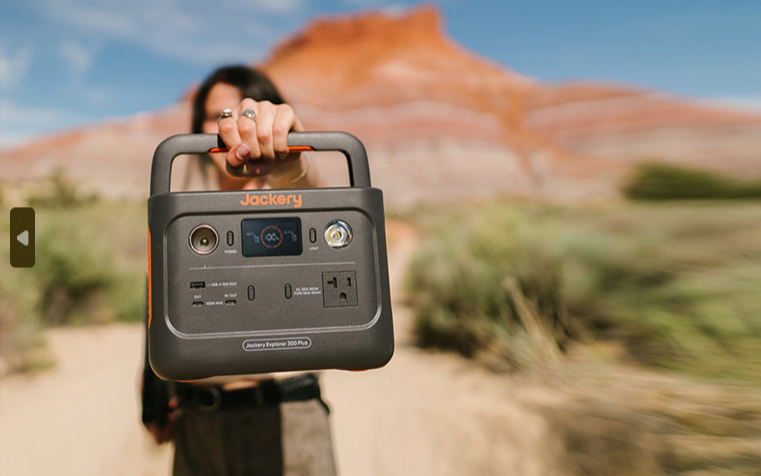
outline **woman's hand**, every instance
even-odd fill
[[[153,422],[143,424],[158,445],[171,441],[174,430],[176,415],[173,408],[167,416],[167,421],[163,426]],[[176,409],[176,402],[173,407]]]
[[[287,176],[298,177],[300,172],[305,169],[301,167],[300,153],[289,153],[287,141],[289,131],[304,131],[303,127],[290,105],[284,104],[276,105],[268,101],[257,102],[245,97],[233,111],[230,117],[223,117],[218,121],[219,135],[228,148],[226,159],[228,165],[233,168],[238,168],[248,161],[247,168],[251,176],[259,176],[269,174],[277,169],[276,176],[285,175],[285,171],[291,174]],[[245,111],[253,111],[254,119],[243,113]]]

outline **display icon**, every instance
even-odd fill
[[[17,268],[32,267],[35,263],[35,213],[33,208],[24,207],[11,209],[10,218],[11,229],[10,238],[10,258],[11,266]]]

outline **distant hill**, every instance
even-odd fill
[[[440,13],[430,5],[395,14],[371,12],[348,16],[318,18],[283,41],[260,67],[269,73],[310,130],[343,130],[355,134],[367,145],[374,185],[384,189],[386,201],[397,206],[421,201],[442,202],[491,196],[526,196],[556,200],[610,197],[618,194],[618,185],[636,162],[658,160],[718,170],[729,174],[761,177],[761,115],[725,110],[698,102],[636,87],[588,82],[549,84],[525,76],[465,49],[446,35]],[[33,145],[3,151],[0,157],[3,183],[36,180],[58,167],[87,188],[109,196],[147,197],[151,155],[157,144],[170,135],[187,131],[193,86],[174,106],[38,140]],[[343,164],[327,160],[320,170],[329,183],[339,183]]]

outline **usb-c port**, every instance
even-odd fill
[[[193,307],[199,307],[204,306],[204,302],[202,301],[196,301],[192,303]]]
[[[201,289],[205,288],[205,282],[191,282],[190,284],[190,288],[193,289]]]
[[[237,301],[235,300],[227,300],[226,302],[225,300],[225,305],[230,306],[236,305],[237,303]]]

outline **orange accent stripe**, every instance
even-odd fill
[[[292,146],[288,148],[289,152],[304,152],[313,150],[311,146]],[[208,150],[208,153],[223,153],[228,152],[228,149],[224,148],[216,147]]]
[[[300,152],[311,151],[313,150],[311,146],[291,146],[289,147],[288,148],[289,152]]]
[[[152,278],[151,253],[151,236],[150,229],[148,226],[148,328],[150,329],[152,318]]]

